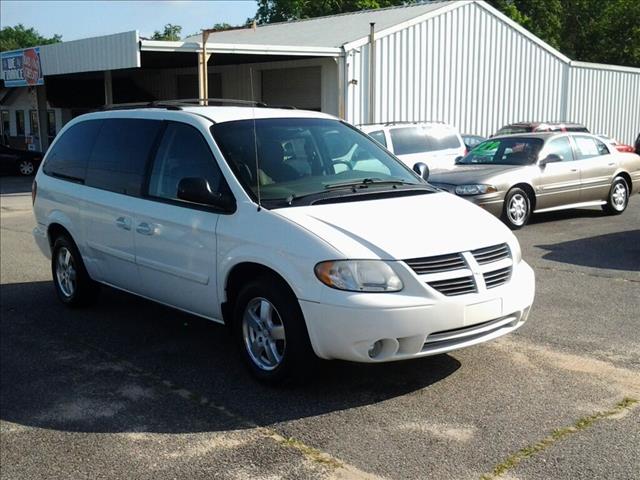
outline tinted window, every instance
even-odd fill
[[[383,131],[373,131],[375,132],[370,132],[368,135],[381,144],[386,147],[387,145],[385,135]]]
[[[576,143],[577,155],[579,159],[584,159],[609,154],[609,150],[604,143],[592,137],[575,136],[574,138]]]
[[[544,143],[542,139],[536,138],[520,138],[516,137],[508,138],[492,139],[483,142],[477,146],[462,159],[460,160],[459,164],[489,164],[512,165],[529,165],[536,162],[538,155]]]
[[[124,194],[133,195],[139,195],[140,193],[146,166],[153,145],[163,122],[156,120],[132,119],[105,119],[98,135],[89,161],[85,183],[89,186]]]
[[[215,192],[220,192],[226,188],[221,172],[208,145],[199,131],[193,127],[181,123],[171,122],[166,129],[158,149],[154,162],[150,180],[148,192],[150,196],[173,200],[177,200],[178,183],[184,178],[195,177],[205,178],[209,183],[210,189]]]
[[[84,181],[86,173],[87,162],[99,131],[102,124],[102,120],[89,120],[74,125],[67,129],[51,148],[44,166],[43,170],[45,174],[76,180]]]
[[[391,139],[393,144],[393,150],[396,155],[401,155],[457,148],[462,147],[457,136],[449,130],[436,127],[407,127],[405,128],[394,128],[390,130]]]
[[[547,148],[547,155],[558,155],[562,161],[570,161],[574,160],[573,151],[568,137],[562,137],[549,142]]]

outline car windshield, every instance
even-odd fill
[[[436,126],[427,125],[423,126],[418,126],[395,128],[391,128],[390,133],[391,139],[393,143],[393,150],[396,155],[402,155],[429,152],[441,150],[460,148],[461,144],[457,135],[449,129],[441,126]]]
[[[521,165],[528,165],[536,162],[539,153],[544,143],[542,139],[536,138],[502,138],[498,139],[491,139],[483,142],[474,148],[457,163],[466,165],[473,164]]]
[[[256,197],[259,189],[262,200],[271,201],[291,200],[302,197],[356,187],[372,190],[395,188],[406,185],[427,186],[425,182],[368,136],[338,120],[306,118],[271,118],[263,119],[233,121],[215,124],[211,129],[215,140],[226,160],[244,188]]]

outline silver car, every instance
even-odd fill
[[[549,132],[498,136],[481,143],[465,156],[458,159],[454,168],[446,171],[434,171],[429,178],[429,183],[455,194],[466,198],[502,219],[511,229],[518,229],[525,225],[533,213],[572,208],[600,206],[609,214],[620,214],[627,208],[629,195],[640,192],[640,156],[632,153],[620,153],[612,146],[592,135],[584,133],[559,133]]]

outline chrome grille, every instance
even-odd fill
[[[419,275],[442,272],[466,268],[466,264],[461,254],[459,253],[450,254],[437,256],[411,259],[405,261],[409,267],[413,269],[415,273]]]
[[[478,249],[471,252],[477,262],[481,265],[499,261],[500,260],[510,257],[510,251],[508,245],[505,243],[497,245],[484,248]]]
[[[448,296],[454,296],[472,293],[476,293],[476,286],[472,276],[455,278],[443,280],[428,282],[428,285],[437,290],[441,293]]]
[[[487,289],[494,288],[502,285],[506,283],[510,278],[512,270],[511,266],[504,268],[484,273],[484,278]]]

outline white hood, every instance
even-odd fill
[[[471,250],[510,241],[514,235],[495,217],[469,202],[447,193],[432,193],[422,195],[343,203],[284,208],[273,211],[295,222],[326,241],[348,258],[355,259],[381,258],[388,260],[398,260]]]

